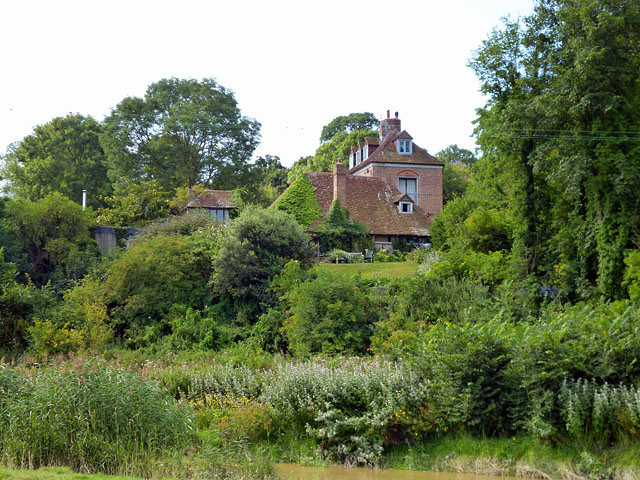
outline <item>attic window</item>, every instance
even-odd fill
[[[401,139],[397,140],[397,150],[399,154],[411,154],[412,152],[412,140],[406,139]]]
[[[362,150],[362,160],[365,161],[368,157],[368,145],[365,145]]]
[[[399,202],[399,209],[400,213],[412,213],[413,211],[413,204],[410,202]]]
[[[356,153],[355,164],[357,165],[361,163],[361,152],[359,149]]]

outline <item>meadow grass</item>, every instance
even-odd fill
[[[91,475],[75,473],[68,467],[44,467],[36,470],[13,470],[0,468],[0,479],[5,480],[134,480],[140,477],[132,477],[116,476],[100,474],[95,474]]]
[[[327,263],[323,264],[319,264],[315,267],[320,271],[324,271],[353,277],[359,274],[364,279],[389,278],[400,278],[414,275],[418,267],[418,263],[411,261],[406,261],[402,262],[368,263],[339,264]]]

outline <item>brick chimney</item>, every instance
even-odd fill
[[[346,186],[347,170],[345,165],[339,161],[333,166],[333,198],[334,202],[336,199],[340,202],[341,206],[346,207]]]
[[[401,121],[398,117],[398,112],[395,112],[395,118],[390,118],[390,112],[391,111],[387,110],[387,118],[383,119],[380,124],[380,137],[381,141],[385,139],[389,134],[401,132]]]

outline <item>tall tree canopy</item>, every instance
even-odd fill
[[[320,138],[320,142],[322,143],[330,141],[339,132],[351,132],[355,130],[367,130],[374,129],[378,126],[379,122],[375,115],[369,112],[362,113],[352,113],[348,115],[340,116],[336,117],[328,124],[323,127]]]
[[[208,187],[221,188],[233,188],[241,181],[238,174],[243,173],[252,154],[258,144],[260,124],[255,120],[242,116],[232,92],[219,85],[212,79],[195,80],[170,78],[162,80],[149,86],[144,98],[128,97],[118,104],[109,117],[105,118],[102,141],[107,157],[110,178],[115,182],[124,177],[133,180],[156,180],[163,189],[169,190],[186,185],[202,184]]]
[[[45,124],[36,127],[33,133],[11,147],[5,158],[0,174],[8,181],[7,189],[18,197],[36,201],[56,191],[80,203],[83,188],[89,191],[88,204],[96,207],[100,205],[100,197],[111,193],[111,185],[108,179],[104,153],[99,141],[101,126],[92,118],[76,114],[56,118]]]
[[[478,111],[476,134],[484,157],[474,167],[485,191],[499,202],[501,197],[509,199],[517,222],[514,233],[514,252],[520,273],[552,280],[572,298],[588,295],[594,285],[606,298],[617,298],[621,293],[624,252],[640,238],[640,103],[640,1],[633,0],[539,0],[532,15],[519,22],[506,21],[502,29],[495,30],[476,52],[471,65],[481,82],[481,91],[489,97],[486,105]]]

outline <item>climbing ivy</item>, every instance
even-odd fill
[[[293,183],[282,195],[278,201],[276,207],[293,215],[299,224],[307,228],[311,226],[312,222],[317,218],[322,216],[322,212],[313,188],[311,181],[307,175],[300,175]]]

